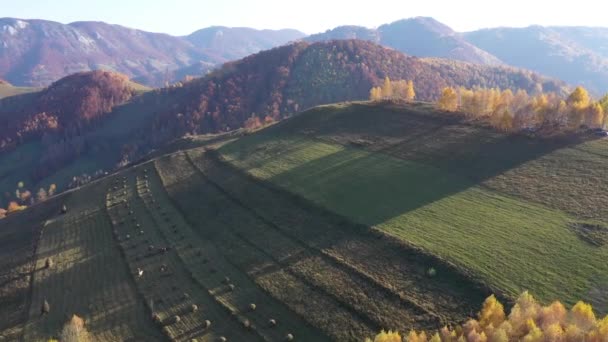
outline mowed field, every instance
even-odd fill
[[[424,329],[430,331],[473,317],[483,301],[491,292],[508,301],[526,289],[545,302],[558,299],[570,304],[584,298],[603,316],[608,310],[608,209],[602,204],[608,202],[608,141],[582,134],[540,139],[521,136],[508,136],[435,111],[423,103],[404,107],[363,103],[322,106],[240,139],[174,153],[130,168],[0,221],[0,341],[43,341],[59,337],[63,324],[74,314],[83,318],[93,341],[360,341],[382,329]],[[49,314],[40,312],[44,301],[50,304]],[[60,215],[61,205],[66,204],[69,212]]]
[[[62,201],[69,209],[67,214],[61,216],[58,209],[42,223],[41,234],[37,247],[35,268],[32,285],[31,304],[23,338],[24,341],[45,341],[51,337],[58,338],[63,325],[73,313],[85,319],[87,329],[94,340],[125,340],[129,341],[146,340],[158,340],[161,336],[159,329],[155,327],[149,315],[145,310],[144,302],[137,293],[131,276],[112,235],[111,224],[105,209],[105,189],[109,181],[108,180],[70,194]],[[50,304],[50,312],[44,315],[40,311],[45,300]],[[45,261],[50,258],[54,265],[47,269]]]
[[[433,111],[429,105],[419,104],[403,107],[362,103],[355,103],[320,107],[219,148],[220,159],[261,181],[280,187],[344,217],[390,235],[450,263],[474,280],[486,284],[494,291],[509,299],[527,289],[543,301],[558,299],[570,304],[580,299],[592,302],[599,313],[608,313],[608,214],[608,173],[608,140],[582,134],[539,139],[522,136],[509,136],[466,122],[459,117]]]
[[[243,280],[235,281],[237,293],[240,287],[255,289],[265,296],[259,308],[267,307],[269,317],[289,317],[292,334],[306,341],[314,340],[359,341],[385,327],[404,331],[413,328],[434,329],[443,324],[462,321],[474,311],[488,293],[435,259],[423,256],[388,237],[371,233],[364,227],[358,226],[278,189],[267,188],[245,174],[216,161],[200,148],[156,160],[156,165],[167,193],[196,233],[210,242],[216,252],[209,260],[225,261],[243,275]],[[433,267],[440,271],[437,277],[427,276],[427,270]]]

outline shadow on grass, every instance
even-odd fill
[[[261,167],[274,160],[307,149],[311,140],[343,145],[338,150],[277,173],[266,180],[271,183],[288,186],[304,197],[335,205],[339,214],[355,213],[359,222],[374,226],[424,206],[468,189],[530,161],[535,160],[562,148],[571,148],[601,138],[585,133],[549,138],[534,138],[518,134],[508,135],[497,132],[489,128],[477,126],[456,117],[442,117],[426,114],[413,108],[402,110],[386,109],[380,119],[358,109],[368,106],[358,104],[351,109],[330,114],[328,119],[320,118],[323,114],[298,116],[223,147],[220,151],[232,154],[238,160],[246,160],[252,154],[256,154],[245,167],[245,171]],[[378,138],[381,142],[365,147],[355,147],[349,142],[364,134]],[[313,128],[316,129],[313,139],[304,133]]]

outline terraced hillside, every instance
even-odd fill
[[[433,259],[420,256],[389,238],[373,234],[336,216],[277,189],[265,188],[243,174],[216,161],[199,148],[184,154],[178,154],[157,160],[156,164],[168,194],[199,234],[213,243],[226,260],[242,272],[259,288],[309,324],[318,328],[333,340],[344,341],[360,340],[383,327],[394,327],[402,330],[425,327],[432,329],[440,324],[464,320],[473,310],[473,303],[480,303],[486,293],[450,269],[443,267]],[[425,273],[431,266],[441,270],[439,277],[430,278]]]
[[[397,238],[414,247],[437,256],[506,297],[512,297],[524,290],[529,290],[545,301],[560,299],[570,304],[581,298],[588,298],[599,312],[608,312],[608,244],[608,217],[607,213],[608,184],[605,171],[608,166],[608,141],[584,134],[535,139],[523,136],[510,136],[464,122],[460,117],[435,113],[428,105],[418,104],[403,108],[363,103],[320,107],[220,148],[220,159],[247,173],[257,181],[263,181],[300,196],[323,208]]]

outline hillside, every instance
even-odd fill
[[[584,85],[599,96],[608,91],[608,36],[605,29],[598,28],[554,27],[531,26],[526,28],[501,28],[480,30],[463,34],[467,41],[491,53],[510,65],[530,69],[548,76],[559,78],[571,84]]]
[[[278,46],[301,37],[303,34],[294,30],[256,30],[244,28],[223,28],[215,27],[201,30],[185,37],[179,37],[158,33],[153,33],[101,22],[77,22],[66,24],[42,20],[24,20],[12,18],[0,18],[0,77],[16,85],[41,87],[49,85],[63,77],[78,72],[102,69],[122,73],[130,77],[149,82],[149,86],[161,86],[168,82],[172,83],[183,78],[185,72],[193,76],[201,76],[205,72],[197,73],[196,65],[206,65],[205,71],[229,60],[241,58],[258,51]]]
[[[371,29],[355,26],[342,26],[322,33],[309,36],[305,40],[312,41],[322,41],[340,39],[359,39],[371,41],[397,50],[407,54],[419,57],[437,57],[487,65],[499,65],[503,64],[498,58],[466,41],[461,35],[445,25],[432,18],[424,17],[405,19],[382,25],[376,29]]]
[[[37,183],[59,171],[73,162],[90,155],[100,163],[109,157],[102,154],[103,146],[110,146],[112,142],[99,142],[94,145],[87,135],[104,127],[104,123],[117,115],[109,115],[114,109],[133,99],[139,99],[146,88],[131,82],[123,75],[100,71],[74,74],[59,81],[47,88],[20,95],[0,99],[0,158],[2,166],[0,170],[0,186],[3,192],[13,193],[18,182],[23,181],[31,191],[38,191]],[[61,184],[63,185],[75,176],[80,176],[84,171],[63,174]],[[0,202],[4,206],[7,198],[3,197]],[[113,147],[116,155],[121,147]],[[44,183],[47,188],[50,183]]]
[[[608,291],[606,287],[608,227],[606,206],[598,205],[608,200],[608,189],[603,175],[608,163],[608,140],[586,135],[559,136],[549,139],[533,139],[523,136],[501,134],[486,128],[470,125],[458,116],[436,113],[423,103],[403,108],[358,103],[320,107],[220,148],[220,159],[249,174],[254,179],[292,193],[348,219],[394,237],[450,263],[472,278],[488,285],[496,293],[512,298],[528,289],[546,303],[558,298],[571,305],[581,297],[591,302],[600,313],[608,312]],[[243,203],[263,211],[265,204],[253,190],[232,184],[218,175],[214,180],[220,184],[228,184],[234,193],[248,198]]]
[[[604,202],[608,196],[603,176],[608,141],[581,136],[563,136],[545,140],[506,135],[466,122],[457,114],[439,113],[424,104],[397,107],[383,104],[351,103],[318,107],[243,138],[171,154],[124,170],[0,221],[0,250],[11,258],[0,258],[1,292],[9,305],[0,305],[0,338],[22,336],[27,340],[46,339],[57,334],[66,317],[74,313],[85,319],[87,329],[99,340],[139,340],[216,341],[220,336],[239,341],[278,341],[290,334],[304,341],[359,341],[382,328],[434,330],[444,325],[460,323],[473,314],[491,290],[508,301],[525,288],[538,295],[544,303],[558,298],[569,304],[580,297],[591,301],[599,314],[608,312],[608,290],[605,286],[606,230],[590,236],[584,227],[607,227],[605,208],[586,204]],[[41,317],[39,308],[46,299],[51,311]],[[67,204],[67,215],[58,214],[62,203]],[[53,266],[45,267],[49,257]]]
[[[157,120],[155,129],[180,135],[187,132],[200,133],[223,131],[239,127],[253,115],[263,121],[267,117],[272,120],[278,120],[298,111],[321,104],[368,98],[371,87],[377,85],[387,76],[393,79],[414,80],[418,100],[429,101],[437,99],[443,87],[448,86],[520,88],[532,93],[539,89],[562,92],[565,84],[525,71],[503,67],[492,67],[440,59],[423,59],[407,56],[399,52],[370,42],[357,40],[341,40],[336,41],[313,43],[299,42],[259,53],[226,65],[208,76],[191,82],[171,91],[171,96],[183,98],[171,111],[162,113]]]

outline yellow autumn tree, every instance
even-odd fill
[[[594,103],[588,107],[587,114],[586,124],[591,127],[596,127],[594,128],[602,127],[604,124],[604,118],[605,114],[603,109],[601,105],[598,103]]]
[[[386,76],[383,84],[381,90],[381,94],[384,99],[388,99],[392,98],[393,94],[393,89],[390,78],[387,76]]]
[[[412,80],[409,80],[405,89],[405,100],[409,102],[413,101],[414,100],[416,95],[415,92],[414,85]]]
[[[587,108],[590,104],[590,98],[589,94],[587,90],[581,86],[578,86],[569,96],[567,100],[567,104],[571,106],[575,109],[583,109]]]
[[[505,316],[504,309],[503,305],[498,301],[493,294],[484,301],[482,309],[479,313],[479,324],[483,327],[490,325],[497,327],[505,320]]]
[[[568,121],[571,128],[576,128],[583,124],[585,117],[585,113],[589,106],[591,101],[588,93],[586,89],[580,86],[578,86],[568,97],[566,101],[570,110]]]
[[[366,342],[402,342],[402,339],[399,333],[395,331],[389,331],[391,330],[387,331],[383,331],[377,335],[376,336],[373,341],[370,339],[366,339]]]
[[[505,110],[502,115],[502,116],[499,117],[499,121],[497,127],[499,129],[505,132],[508,132],[512,130],[513,126],[513,117],[508,110],[505,109]]]
[[[370,100],[373,101],[377,101],[382,99],[382,91],[380,87],[372,87],[370,90]]]
[[[441,98],[438,101],[438,108],[442,110],[449,111],[456,111],[458,108],[458,95],[455,89],[451,87],[447,87],[442,90]]]
[[[580,328],[587,331],[590,327],[594,326],[596,322],[596,318],[591,305],[581,301],[580,301],[575,304],[571,310],[571,314],[573,318],[574,323]]]

